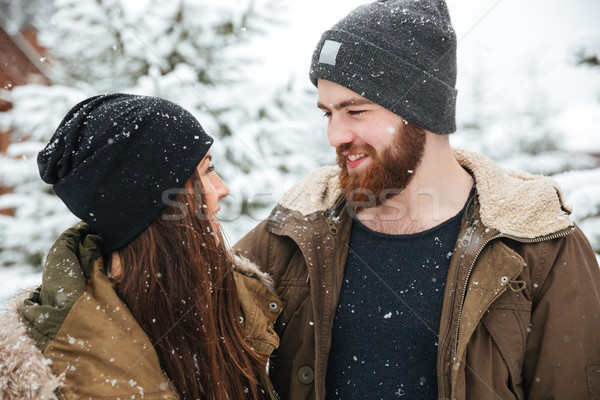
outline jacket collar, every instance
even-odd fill
[[[483,224],[488,227],[496,229],[504,234],[522,238],[533,238],[548,235],[568,228],[573,225],[569,217],[570,211],[564,204],[558,183],[551,178],[540,175],[533,175],[525,173],[502,169],[490,159],[476,153],[457,149],[454,153],[459,164],[472,173],[475,179],[480,206],[480,217]]]
[[[496,229],[504,234],[522,238],[533,238],[551,234],[574,225],[569,217],[570,209],[564,206],[561,190],[556,182],[551,178],[503,169],[487,157],[466,150],[456,149],[454,154],[459,164],[472,173],[476,182],[480,211],[481,222],[489,228]],[[279,204],[282,208],[299,214],[305,218],[311,214],[324,212],[334,207],[341,196],[338,177],[340,170],[338,166],[328,166],[316,170],[299,182],[283,196]]]

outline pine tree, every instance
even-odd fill
[[[557,177],[567,196],[567,202],[573,206],[573,219],[586,234],[600,261],[600,167],[600,153],[597,148],[594,154],[596,158],[595,169],[562,174]],[[586,40],[582,40],[581,48],[574,55],[574,65],[589,69],[596,77],[600,77],[600,40],[596,37],[591,37]],[[597,137],[599,128],[597,123],[600,112],[600,92],[598,92],[598,103],[594,106],[595,121],[588,124],[582,123],[588,137]]]
[[[159,96],[176,102],[192,112],[216,142],[212,149],[218,171],[232,191],[228,205],[220,214],[234,237],[247,230],[266,214],[285,189],[319,163],[314,140],[299,133],[313,130],[312,119],[302,117],[314,108],[313,94],[294,84],[266,91],[264,83],[269,77],[247,76],[245,69],[253,61],[248,46],[253,37],[281,18],[281,0],[182,0],[171,2],[152,0],[136,4],[136,9],[127,0],[55,0],[52,17],[39,16],[37,23],[40,41],[51,51],[55,85],[48,87],[27,84],[12,91],[13,109],[2,122],[12,129],[16,142],[9,147],[10,157],[0,157],[0,184],[14,186],[12,195],[0,196],[0,208],[11,207],[16,215],[0,219],[0,265],[23,264],[39,265],[44,254],[60,232],[76,220],[38,177],[35,156],[48,140],[69,108],[86,97],[105,92],[124,92]],[[290,124],[291,117],[308,122]]]
[[[44,0],[30,0],[24,1],[4,0],[0,0],[0,24],[6,32],[13,34],[32,24],[35,19],[36,15],[42,15],[45,13],[51,12],[51,3]]]

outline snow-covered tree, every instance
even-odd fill
[[[41,43],[51,51],[49,58],[53,67],[53,86],[28,85],[14,89],[9,95],[14,107],[11,112],[0,116],[0,126],[13,130],[14,140],[6,155],[0,155],[0,186],[13,187],[12,193],[0,196],[0,209],[13,209],[15,217],[0,216],[0,265],[19,264],[38,265],[55,237],[76,220],[39,178],[35,158],[69,108],[86,97],[105,92],[125,92],[160,96],[176,102],[193,112],[207,131],[217,140],[213,150],[217,170],[232,190],[222,216],[227,231],[234,240],[265,216],[281,194],[302,176],[318,165],[333,162],[334,154],[323,138],[325,127],[319,121],[315,107],[316,93],[305,77],[278,82],[258,68],[250,68],[255,57],[266,63],[270,54],[258,54],[253,40],[272,25],[285,19],[284,0],[178,0],[171,2],[152,0],[31,0],[20,2],[0,0],[3,24],[16,19],[6,13],[8,3],[14,15],[36,25]],[[499,92],[491,89],[497,68],[485,64],[485,57],[467,68],[463,64],[459,78],[458,133],[451,138],[455,145],[481,151],[506,166],[535,173],[556,174],[565,188],[567,202],[574,205],[576,220],[594,242],[596,251],[600,253],[600,208],[594,189],[584,192],[583,182],[598,176],[563,172],[597,166],[597,159],[584,153],[574,153],[564,145],[575,136],[589,138],[599,137],[597,118],[600,103],[562,109],[548,95],[553,89],[544,77],[548,71],[539,54],[533,54],[525,86]],[[581,61],[592,68],[599,54],[597,41],[583,47]],[[578,204],[586,198],[585,207]]]
[[[598,69],[600,70],[600,39],[595,38],[587,41],[580,49],[575,55],[577,64],[583,66],[587,66]]]
[[[600,137],[600,92],[597,103],[578,104],[573,107],[562,108],[550,94],[557,89],[548,83],[553,81],[545,76],[557,68],[572,68],[576,65],[585,68],[600,71],[595,62],[600,56],[600,43],[597,38],[590,38],[571,55],[564,53],[564,65],[545,65],[539,61],[544,55],[533,52],[524,71],[521,86],[507,90],[493,90],[496,76],[489,72],[493,69],[480,59],[462,67],[459,77],[458,132],[452,139],[455,145],[478,151],[490,157],[506,168],[554,176],[561,185],[566,203],[573,208],[573,220],[583,229],[600,258],[600,140],[594,139]],[[586,142],[575,146],[574,142]]]
[[[600,254],[600,167],[589,170],[563,173],[557,177],[567,196],[567,201],[573,205],[574,211],[574,218],[587,235],[597,254]],[[575,53],[574,63],[582,68],[589,68],[595,73],[596,79],[600,79],[600,39],[596,36],[583,39],[581,46]],[[582,127],[586,132],[588,139],[598,136],[600,129],[600,92],[597,93],[598,100],[597,104],[589,106],[589,115],[594,116],[588,121],[582,121],[573,116],[573,123]],[[596,146],[589,149],[600,157],[600,147]],[[597,167],[600,161],[596,162]]]
[[[252,43],[254,37],[282,18],[283,10],[281,0],[179,0],[175,2],[110,0],[55,0],[53,15],[39,15],[36,21],[40,42],[49,49],[54,71],[54,86],[27,85],[15,88],[9,95],[14,107],[0,123],[13,131],[14,141],[7,155],[0,157],[0,185],[13,187],[13,193],[0,197],[0,208],[14,209],[15,217],[0,217],[0,264],[38,264],[55,237],[76,220],[38,177],[35,158],[69,108],[82,99],[99,93],[122,92],[159,96],[176,102],[194,113],[203,126],[217,140],[212,150],[217,170],[232,190],[226,209],[220,213],[226,227],[234,238],[265,216],[267,211],[293,182],[319,164],[317,137],[305,134],[315,130],[306,113],[314,113],[314,93],[307,93],[304,86],[283,82],[276,84],[268,76],[250,75],[246,72],[254,57]]]
[[[29,0],[25,1],[5,0],[0,0],[0,25],[11,35],[32,24],[36,15],[51,12],[51,2],[43,0]]]
[[[539,66],[538,57],[532,57],[524,73],[522,86],[513,90],[500,92],[493,90],[494,76],[486,70],[487,66],[474,64],[465,68],[463,79],[464,90],[459,95],[459,114],[458,118],[459,134],[456,138],[457,144],[486,154],[507,168],[526,171],[530,173],[552,175],[566,171],[590,168],[596,165],[598,159],[588,154],[578,154],[575,158],[573,153],[565,144],[571,133],[557,122],[563,117],[562,111],[549,94],[554,88],[547,86],[547,79],[543,79],[545,66]]]

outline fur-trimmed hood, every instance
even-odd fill
[[[274,283],[271,277],[266,273],[261,271],[259,267],[246,258],[242,256],[236,254],[232,254],[234,261],[234,270],[247,276],[258,279],[260,283],[268,288],[270,292],[275,293]]]
[[[569,217],[570,209],[564,205],[561,191],[556,181],[548,177],[503,169],[487,157],[466,150],[457,149],[453,152],[459,164],[472,173],[475,179],[480,209],[480,215],[482,223],[507,235],[523,238],[533,238],[548,235],[567,228],[573,225]],[[299,212],[303,216],[327,210],[333,207],[341,196],[338,177],[340,170],[338,166],[328,166],[316,170],[302,180],[283,196],[279,205],[291,211]]]
[[[57,399],[53,391],[60,386],[61,378],[53,373],[49,365],[51,361],[44,357],[34,342],[27,334],[25,326],[20,320],[18,311],[27,297],[29,292],[23,292],[5,304],[0,315],[0,390],[2,394],[1,398],[6,400],[15,399]]]

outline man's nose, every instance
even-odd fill
[[[331,146],[336,148],[343,144],[352,143],[356,139],[356,135],[349,125],[334,116],[332,116],[328,124],[327,133],[329,142]]]

